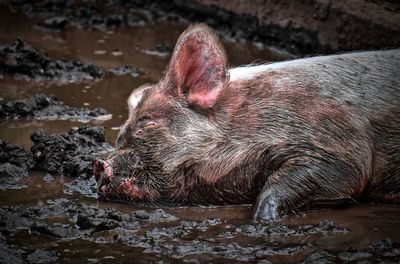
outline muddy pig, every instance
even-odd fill
[[[227,60],[224,49],[214,32],[205,25],[192,25],[179,38],[164,77],[158,84],[146,85],[134,90],[128,100],[129,117],[119,135],[116,144],[117,148],[107,161],[96,160],[93,165],[100,196],[113,200],[126,200],[143,205],[225,205],[255,203],[253,220],[266,220],[279,218],[283,214],[299,211],[311,204],[334,204],[351,200],[367,200],[396,203],[400,203],[400,50],[370,51],[308,58],[270,64],[256,65],[227,69]]]

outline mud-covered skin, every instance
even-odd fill
[[[107,177],[107,184],[100,180],[99,193],[106,198],[129,200],[135,203],[152,204],[192,204],[215,205],[255,203],[254,220],[274,219],[313,203],[335,204],[345,201],[364,198],[385,202],[400,202],[399,154],[400,150],[400,111],[399,50],[368,52],[319,57],[250,68],[238,68],[227,71],[225,52],[212,30],[202,25],[195,25],[186,30],[178,40],[165,76],[158,84],[145,86],[134,91],[128,100],[130,115],[117,141],[117,149],[107,163],[112,169],[111,176],[95,164],[94,168],[99,179]]]

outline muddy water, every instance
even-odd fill
[[[264,232],[244,232],[244,226],[249,225],[255,227],[249,220],[252,209],[251,204],[242,206],[199,208],[163,208],[168,213],[178,218],[165,224],[141,223],[141,228],[131,236],[138,236],[151,233],[156,228],[170,228],[180,224],[184,221],[202,221],[206,219],[219,219],[217,224],[203,230],[191,231],[185,239],[179,236],[159,237],[160,241],[174,248],[174,250],[158,250],[154,247],[145,247],[139,243],[114,243],[115,231],[108,231],[100,234],[102,240],[80,238],[69,240],[35,234],[25,231],[7,236],[7,242],[22,248],[24,257],[38,249],[56,252],[57,262],[66,263],[76,260],[95,263],[145,263],[159,261],[176,263],[183,262],[206,262],[231,263],[235,261],[256,261],[263,259],[276,263],[298,263],[323,250],[331,252],[351,252],[352,256],[343,255],[339,261],[376,259],[369,253],[359,256],[353,253],[369,249],[370,245],[384,239],[388,239],[395,243],[400,243],[400,207],[385,205],[359,205],[343,209],[322,210],[285,218],[276,226],[313,226],[325,221],[332,222],[334,227],[312,232],[297,232],[296,228],[280,232],[268,229]],[[132,90],[147,82],[155,82],[161,77],[169,59],[169,54],[152,52],[157,45],[173,46],[179,34],[187,25],[173,22],[155,22],[146,26],[116,29],[108,32],[70,28],[60,31],[47,31],[38,29],[34,25],[36,21],[20,13],[13,13],[0,5],[0,45],[12,43],[19,36],[37,48],[44,49],[51,58],[78,59],[88,63],[93,63],[102,68],[109,68],[128,65],[138,68],[141,74],[137,77],[108,74],[101,81],[63,84],[48,82],[33,82],[17,80],[9,76],[0,81],[0,97],[7,99],[21,98],[41,92],[54,94],[70,106],[95,108],[102,107],[112,113],[112,119],[105,121],[96,121],[91,124],[99,123],[107,128],[107,141],[114,142],[120,126],[127,117],[126,99]],[[139,209],[131,205],[101,201],[74,193],[70,194],[65,193],[64,185],[72,180],[66,176],[56,175],[52,181],[43,180],[44,173],[34,172],[22,181],[26,188],[15,190],[0,190],[0,206],[22,205],[22,207],[43,206],[50,200],[65,198],[76,203],[82,203],[99,208],[112,208],[128,215]],[[38,129],[45,129],[53,133],[66,132],[70,127],[82,124],[71,121],[41,121],[28,119],[0,120],[0,138],[28,149],[32,146],[29,136]],[[259,49],[255,45],[225,42],[231,67],[252,62],[283,60],[289,58],[281,54]],[[186,253],[176,250],[180,244],[191,243],[196,245],[199,241],[221,245],[241,245],[233,251],[238,255],[210,254],[204,249]],[[68,217],[62,215],[46,220],[55,222],[69,222]],[[275,249],[269,253],[260,254],[256,249],[269,250],[268,246]]]

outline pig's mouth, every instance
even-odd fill
[[[139,203],[150,200],[151,196],[151,192],[143,187],[139,188],[137,180],[135,177],[117,177],[119,178],[113,176],[112,165],[107,162],[100,159],[96,159],[92,164],[93,173],[97,182],[97,191],[100,197],[109,200],[120,200],[131,201]]]

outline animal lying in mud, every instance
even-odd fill
[[[311,205],[319,204],[330,205],[352,200],[361,200],[396,203],[400,202],[400,50],[371,51],[316,57],[263,65],[256,65],[227,69],[227,60],[224,49],[213,31],[205,25],[192,25],[179,38],[164,78],[157,84],[143,86],[133,91],[128,100],[129,116],[117,139],[116,150],[106,161],[98,160],[93,163],[93,170],[96,177],[100,196],[112,200],[128,200],[135,204],[152,205],[225,205],[255,203],[253,220],[268,220],[301,210]]]

